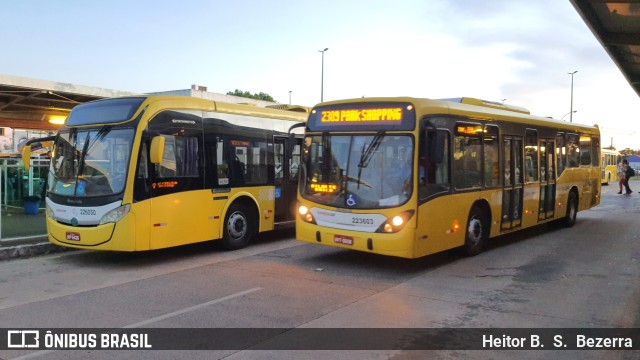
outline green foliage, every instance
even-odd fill
[[[640,155],[640,150],[634,150],[630,148],[628,148],[621,150],[620,153],[622,157],[625,157],[633,155]]]
[[[251,94],[250,92],[246,91],[242,91],[238,89],[234,90],[236,91],[231,92],[231,91],[227,92],[227,95],[230,95],[242,97],[265,101],[276,102],[273,97],[268,94],[263,92]]]

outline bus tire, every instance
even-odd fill
[[[570,191],[569,195],[568,195],[566,212],[565,216],[563,220],[563,225],[566,227],[572,227],[575,223],[578,210],[578,199],[575,191]]]
[[[475,256],[481,252],[488,237],[489,231],[488,223],[486,219],[486,215],[484,214],[479,206],[475,205],[471,209],[466,229],[465,240],[463,248],[464,254],[468,256]]]
[[[236,250],[246,247],[249,243],[255,232],[255,225],[257,222],[249,208],[241,203],[234,203],[229,208],[225,217],[222,242],[223,247],[228,250]]]

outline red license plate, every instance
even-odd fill
[[[353,245],[354,239],[351,237],[339,235],[334,235],[334,242],[346,245]]]
[[[80,234],[75,232],[66,232],[66,240],[76,241],[80,241]]]

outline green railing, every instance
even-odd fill
[[[25,170],[21,159],[15,158],[0,159],[0,240],[8,240],[24,238],[38,237],[46,235],[46,229],[44,209],[45,205],[44,199],[46,179],[49,163],[49,159],[32,159],[32,165],[29,170]]]

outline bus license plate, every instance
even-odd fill
[[[80,234],[75,232],[66,232],[66,240],[76,241],[80,241]]]
[[[353,238],[351,237],[339,235],[334,235],[334,242],[346,245],[353,245]]]

